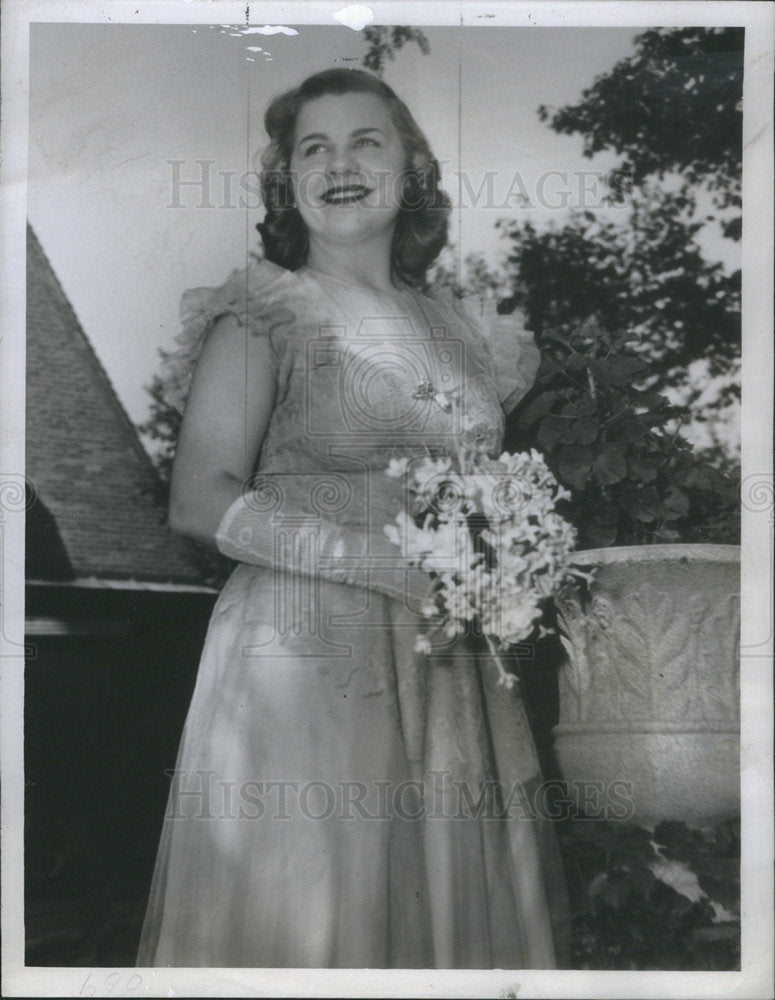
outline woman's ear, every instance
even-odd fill
[[[419,174],[426,175],[430,169],[431,164],[427,156],[421,152],[417,152],[412,156],[411,168]]]
[[[422,192],[428,191],[432,186],[433,161],[425,154],[418,152],[413,156],[412,171],[416,175],[418,186]]]

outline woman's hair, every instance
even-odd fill
[[[387,84],[364,70],[332,69],[310,76],[299,86],[275,98],[266,110],[264,123],[271,142],[262,155],[261,189],[266,211],[265,220],[257,226],[262,237],[266,258],[292,271],[306,263],[309,246],[307,228],[294,204],[290,168],[290,163],[299,111],[306,102],[328,94],[365,93],[374,94],[386,103],[406,154],[406,165],[402,180],[400,203],[391,249],[391,272],[393,277],[414,287],[422,286],[427,270],[446,243],[451,205],[448,195],[439,188],[440,170],[427,141],[405,104]]]

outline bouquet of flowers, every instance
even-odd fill
[[[485,637],[499,673],[499,682],[510,688],[517,680],[504,666],[499,653],[532,635],[542,614],[542,604],[579,573],[569,566],[569,556],[575,544],[575,530],[554,510],[558,501],[571,497],[557,482],[538,452],[502,454],[496,460],[479,449],[471,448],[453,458],[393,459],[386,471],[390,477],[405,477],[411,508],[398,514],[395,523],[384,526],[387,537],[401,548],[407,561],[432,575],[436,582],[433,598],[422,610],[429,620],[428,626],[418,637],[417,650],[430,652],[432,632],[441,630],[451,639],[470,630]]]

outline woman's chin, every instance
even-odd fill
[[[392,236],[395,218],[378,219],[369,214],[369,210],[357,205],[348,205],[327,211],[322,223],[310,228],[321,242],[329,241],[334,243],[351,245],[373,240],[382,232],[388,241]]]

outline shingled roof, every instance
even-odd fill
[[[166,527],[164,509],[155,498],[159,487],[156,472],[31,228],[27,232],[27,473],[37,498],[27,517],[36,538],[28,558],[28,577],[53,581],[70,580],[93,586],[171,585],[176,589],[197,589],[205,582],[191,547]]]

